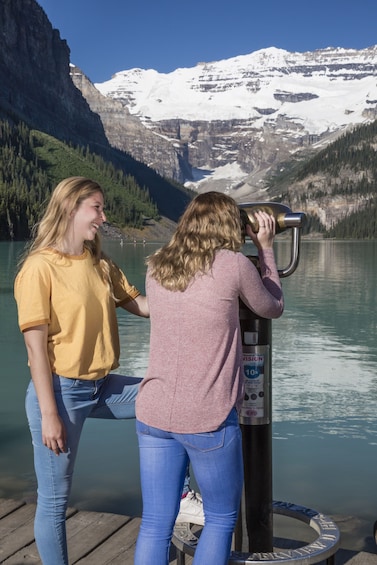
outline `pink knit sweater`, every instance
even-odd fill
[[[277,318],[283,313],[283,296],[272,249],[260,252],[261,276],[250,260],[241,253],[222,250],[217,253],[212,269],[207,275],[198,275],[184,292],[173,292],[165,289],[147,274],[146,287],[150,310],[151,327],[149,364],[136,401],[136,415],[139,420],[151,426],[178,433],[200,433],[217,429],[226,418],[231,410],[242,398],[242,348],[239,321],[239,298],[258,315],[267,318]]]

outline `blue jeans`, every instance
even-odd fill
[[[43,565],[68,565],[65,518],[71,486],[76,456],[83,426],[86,418],[126,419],[135,418],[135,401],[141,379],[112,374],[96,381],[70,379],[53,375],[53,383],[58,410],[66,429],[67,437],[67,453],[62,453],[58,456],[43,445],[41,433],[41,415],[33,381],[29,384],[26,396],[26,409],[34,450],[34,464],[38,486],[37,506],[34,527],[36,543]]]
[[[174,524],[179,508],[180,498],[187,462],[190,460],[203,500],[205,523],[195,553],[193,565],[227,565],[230,556],[232,536],[237,519],[241,499],[243,479],[242,443],[236,410],[234,409],[223,424],[215,432],[192,434],[182,434],[167,432],[147,425],[137,420],[136,423],[139,445],[143,509],[142,520],[135,552],[135,565],[167,565],[169,561],[169,550]]]
[[[111,373],[107,377],[94,381],[67,378],[53,375],[54,390],[59,414],[65,426],[67,435],[67,452],[57,456],[42,444],[40,409],[33,382],[29,384],[26,396],[26,410],[33,443],[34,463],[38,486],[37,506],[34,525],[35,539],[43,565],[68,565],[65,516],[71,489],[74,467],[81,433],[86,418],[119,419],[135,419],[135,402],[141,379]],[[183,494],[189,490],[189,473],[187,467]]]

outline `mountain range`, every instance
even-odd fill
[[[105,82],[93,85],[105,98],[94,108],[100,115],[109,141],[130,153],[168,177],[173,178],[199,191],[208,189],[225,190],[238,199],[260,196],[266,176],[293,155],[309,148],[315,151],[356,125],[373,121],[377,116],[377,45],[361,50],[338,48],[328,48],[306,53],[290,52],[272,47],[230,59],[199,64],[192,68],[180,68],[168,74],[161,74],[154,70],[134,69],[121,71]],[[132,119],[148,139],[148,143],[140,144],[127,134]],[[80,69],[72,72],[74,83],[79,86]],[[116,124],[111,123],[109,108],[116,109]],[[81,89],[91,108],[93,96]],[[125,127],[121,134],[119,116],[123,116]],[[164,148],[159,155],[155,147]]]

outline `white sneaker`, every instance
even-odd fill
[[[176,523],[190,523],[204,526],[204,516],[202,499],[201,495],[190,490],[185,497],[181,499],[179,513],[176,520]]]

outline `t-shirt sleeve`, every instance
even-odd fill
[[[50,274],[48,270],[42,263],[38,263],[34,261],[26,261],[15,279],[14,292],[18,310],[18,324],[22,332],[32,327],[50,323],[51,317],[51,307],[50,303],[51,289]]]
[[[121,306],[129,301],[134,299],[141,294],[139,290],[128,282],[127,278],[121,269],[111,261],[110,264],[110,274],[112,282],[114,295],[118,301],[115,306]]]

